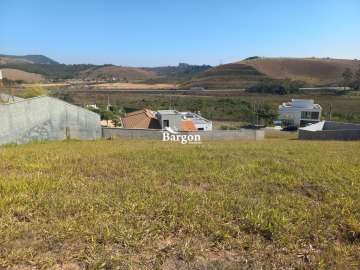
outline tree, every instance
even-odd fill
[[[353,89],[360,90],[360,64],[359,67],[357,71],[356,71],[354,76],[354,80],[351,84],[351,86]]]
[[[353,73],[350,68],[346,68],[342,75],[344,84],[344,86],[349,86],[351,84],[353,76]]]
[[[360,81],[360,64],[358,68],[358,69],[355,74],[355,79],[356,81]]]

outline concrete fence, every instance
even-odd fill
[[[54,140],[62,140],[66,138],[88,140],[101,138],[100,116],[97,114],[82,108],[54,98],[44,96],[24,100],[13,103],[5,104],[0,104],[0,144],[17,143],[26,143],[31,141]]]
[[[305,128],[299,129],[299,139],[310,140],[360,140],[360,124],[349,123],[345,123],[330,121],[324,121]]]
[[[242,129],[240,130],[217,130],[209,131],[187,132],[179,132],[179,135],[200,135],[202,141],[203,140],[260,140],[264,139],[264,130],[254,130]],[[122,138],[141,139],[162,140],[163,136],[163,131],[156,129],[135,129],[113,128],[107,128],[105,127],[102,129],[104,138]]]
[[[325,130],[315,131],[299,130],[299,139],[308,140],[360,140],[360,129],[358,130]]]

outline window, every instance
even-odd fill
[[[301,114],[301,119],[319,119],[319,112],[314,112],[302,111]]]
[[[319,112],[312,112],[311,115],[311,119],[319,119]]]
[[[169,120],[163,120],[163,127],[169,127]]]
[[[306,111],[302,111],[301,114],[301,119],[311,119],[311,112]]]

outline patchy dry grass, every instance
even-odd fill
[[[360,142],[308,142],[274,139],[258,142],[211,142],[200,145],[183,145],[146,141],[132,141],[62,142],[0,147],[0,267],[72,269],[224,269],[359,269],[360,262]]]
[[[164,83],[162,84],[160,83],[156,84],[136,83],[98,83],[100,84],[96,84],[92,85],[92,88],[99,89],[114,89],[135,90],[152,90],[157,89],[161,90],[176,89],[176,85],[174,84],[168,84]]]

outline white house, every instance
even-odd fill
[[[156,112],[156,117],[158,120],[162,129],[171,128],[172,130],[179,131],[181,128],[181,115],[178,111],[174,110],[160,110]]]
[[[279,107],[279,119],[283,125],[292,126],[298,126],[296,127],[305,126],[311,123],[316,123],[320,121],[321,117],[322,107],[318,104],[314,104],[314,100],[296,99],[292,99],[291,102],[282,103]]]
[[[179,112],[175,110],[160,110],[155,114],[158,120],[162,129],[170,128],[176,131],[212,131],[212,121],[208,120],[197,114],[190,112]]]
[[[192,121],[195,126],[196,130],[207,131],[211,131],[212,129],[212,122],[197,114],[190,112],[181,112],[181,113],[183,120],[192,120]]]

